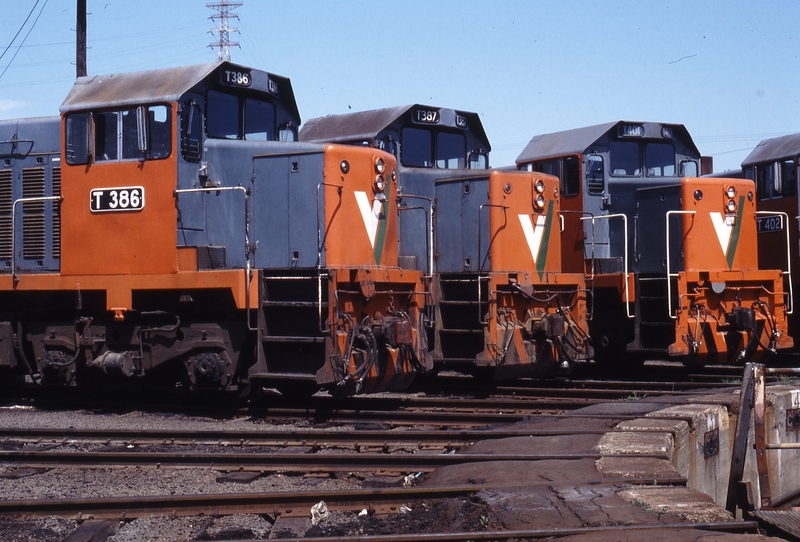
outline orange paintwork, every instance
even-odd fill
[[[245,270],[226,270],[224,271],[183,271],[171,274],[157,275],[77,275],[27,274],[19,275],[19,282],[14,287],[12,275],[0,275],[0,290],[31,291],[106,291],[106,308],[111,311],[126,311],[132,309],[132,291],[155,290],[226,289],[231,291],[237,308],[242,309],[246,308],[246,291]],[[250,308],[258,308],[258,286],[257,273],[253,272],[251,277]]]
[[[560,205],[558,177],[539,173],[516,171],[493,171],[489,176],[490,230],[490,258],[492,269],[507,271],[525,270],[536,271],[534,280],[546,281],[544,274],[561,271],[561,252],[559,211]],[[538,208],[533,201],[541,194],[544,204]],[[537,181],[544,188],[540,194],[536,189]]]
[[[177,214],[174,195],[177,175],[177,152],[173,135],[173,150],[168,158],[160,160],[109,162],[94,162],[87,165],[62,165],[62,215],[69,218],[62,224],[62,250],[61,271],[63,275],[135,275],[173,273],[177,272],[176,233]],[[91,213],[90,208],[91,189],[129,186],[143,186],[145,196],[144,208],[140,211],[127,211]],[[173,118],[177,117],[177,106],[173,104]],[[66,149],[62,148],[62,155],[66,156]]]
[[[730,320],[736,310],[752,310],[758,328],[762,328],[758,338],[762,346],[774,341],[775,350],[793,347],[793,341],[787,332],[787,297],[783,287],[783,273],[779,270],[759,270],[754,189],[752,181],[744,179],[690,178],[682,181],[682,210],[694,212],[682,216],[683,234],[684,271],[678,272],[675,282],[677,305],[673,308],[676,328],[676,341],[668,348],[671,355],[692,356],[700,362],[735,362],[749,342],[753,332],[746,329],[737,329]],[[733,213],[724,207],[730,200],[737,205]],[[766,351],[759,349],[753,353],[753,358],[760,358]]]
[[[392,180],[392,170],[396,171],[396,160],[393,155],[376,149],[337,145],[327,145],[325,155],[325,235],[326,265],[331,268],[352,267],[397,267],[398,257],[397,203],[396,199],[397,189],[396,180]],[[375,190],[375,180],[378,176],[374,166],[379,157],[384,161],[384,199],[375,198],[381,193]],[[349,165],[349,172],[343,173],[340,165],[344,159]],[[382,201],[378,217],[374,213],[377,201]]]
[[[681,193],[684,210],[694,211],[694,215],[684,215],[683,220],[684,241],[683,247],[685,270],[725,271],[735,269],[758,269],[756,210],[753,181],[745,179],[714,179],[692,178],[682,180]],[[735,212],[727,212],[725,205],[732,200],[736,206]],[[727,194],[728,189],[732,189],[736,192],[731,199]],[[695,195],[699,189],[703,194],[699,200]]]
[[[787,307],[781,272],[777,270],[750,271],[687,272],[679,274],[677,283],[678,303],[676,310],[676,342],[669,347],[670,355],[694,355],[702,361],[729,363],[737,360],[728,358],[743,350],[750,338],[750,333],[732,330],[725,317],[737,307],[751,308],[755,302],[765,302],[768,307],[757,308],[754,312],[757,321],[766,325],[759,338],[762,345],[767,345],[770,341],[769,324],[773,322],[778,334],[775,348],[779,350],[793,347],[793,340],[787,332]],[[725,284],[725,289],[719,294],[713,291],[712,283]],[[753,357],[757,359],[766,353],[758,348]]]
[[[394,317],[401,313],[407,315],[409,327],[408,346],[428,371],[434,367],[425,347],[422,332],[422,309],[430,301],[423,285],[423,278],[420,272],[386,268],[374,269],[333,269],[329,270],[328,322],[334,322],[330,329],[330,339],[326,341],[326,364],[317,374],[317,382],[321,384],[340,382],[346,375],[354,375],[359,365],[353,354],[349,359],[342,359],[347,351],[348,330],[366,318],[378,323],[385,317]],[[374,364],[361,379],[361,391],[370,392],[392,389],[404,389],[413,379],[417,369],[406,356],[401,356],[399,348],[387,347],[389,359],[385,367]],[[339,316],[345,312],[353,319],[347,322]]]
[[[489,177],[490,227],[490,254],[491,268],[487,274],[489,308],[484,329],[485,350],[476,359],[477,366],[492,367],[502,377],[527,376],[550,374],[565,358],[563,348],[555,346],[562,336],[569,335],[567,343],[575,345],[578,350],[565,352],[570,360],[591,358],[587,329],[586,293],[584,277],[581,273],[562,273],[559,181],[557,177],[540,173],[516,171],[493,171]]]

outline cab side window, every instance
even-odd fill
[[[199,161],[202,156],[202,145],[203,121],[202,110],[195,100],[191,100],[183,103],[181,110],[181,153],[184,159],[188,161]]]
[[[114,111],[72,113],[66,117],[66,135],[67,163],[71,165],[88,163],[91,158],[96,162],[128,161],[160,159],[168,157],[171,151],[172,135],[170,108],[164,105],[158,105]]]

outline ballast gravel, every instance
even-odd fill
[[[362,488],[363,476],[352,476],[346,473],[328,478],[305,478],[300,475],[273,474],[261,477],[248,484],[234,484],[216,481],[221,473],[209,468],[162,469],[141,467],[116,467],[112,468],[60,468],[16,479],[0,478],[0,493],[3,499],[46,499],[138,496],[145,495],[218,494],[237,492],[258,493],[292,491],[355,489]],[[0,427],[15,428],[92,428],[174,430],[198,429],[257,430],[267,431],[288,428],[246,416],[221,419],[207,418],[171,413],[130,412],[114,413],[85,411],[41,410],[26,406],[0,407]],[[219,517],[178,517],[148,516],[118,523],[116,533],[106,540],[114,542],[268,539],[275,519],[267,515],[234,515]],[[0,519],[0,540],[11,542],[61,541],[79,526],[74,519],[52,517],[32,520]],[[66,442],[60,449],[67,451],[79,451],[88,447],[83,444]],[[0,443],[0,449],[25,449],[19,442]],[[298,431],[313,428],[306,421],[287,426]],[[351,426],[325,428],[331,431],[352,431]],[[12,467],[0,464],[0,474],[10,471]]]

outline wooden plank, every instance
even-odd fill
[[[771,496],[766,448],[765,407],[766,409],[764,370],[764,366],[760,364],[755,366],[753,373],[754,383],[754,421],[755,449],[757,466],[759,481],[759,490],[761,506],[762,509],[771,507]]]
[[[736,516],[736,506],[742,508],[742,504],[737,497],[738,493],[738,484],[742,481],[747,451],[747,444],[754,403],[754,380],[753,375],[755,363],[746,363],[743,374],[737,422],[735,431],[731,464],[726,505],[726,509]]]

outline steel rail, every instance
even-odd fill
[[[180,516],[206,515],[211,516],[250,513],[256,514],[296,515],[294,509],[303,509],[303,514],[320,501],[324,501],[329,510],[391,510],[392,505],[398,506],[417,500],[429,500],[464,496],[488,489],[503,490],[526,489],[534,487],[594,486],[598,485],[621,486],[642,485],[685,486],[687,482],[685,477],[650,478],[604,478],[587,480],[537,481],[515,484],[483,484],[442,487],[421,487],[378,489],[313,491],[308,492],[288,491],[264,493],[240,493],[130,497],[105,497],[81,499],[46,499],[0,500],[0,516],[44,517],[54,515],[84,519],[116,518],[127,519],[148,515],[161,514]]]
[[[124,452],[118,451],[98,452],[20,451],[1,451],[0,463],[31,468],[60,468],[69,467],[98,468],[114,466],[129,466],[214,468],[220,470],[233,470],[242,469],[266,471],[295,472],[372,471],[378,470],[409,471],[427,471],[446,466],[470,463],[523,461],[599,459],[604,455],[597,453],[558,454],[478,454],[428,453],[406,454],[364,453],[308,454],[178,452]],[[668,454],[614,454],[614,457],[624,457],[669,459]]]
[[[190,445],[205,444],[225,446],[309,446],[317,448],[335,445],[354,447],[368,447],[400,445],[424,445],[459,446],[479,441],[521,437],[540,437],[570,435],[601,435],[615,431],[614,428],[585,430],[568,427],[560,429],[445,430],[419,430],[397,431],[364,430],[346,431],[302,430],[200,430],[89,428],[85,429],[67,428],[0,428],[0,438],[40,443],[44,439],[63,444],[78,442],[99,442],[107,444],[115,441],[124,444],[145,444]],[[664,432],[663,428],[652,431]]]
[[[364,536],[312,537],[303,537],[304,542],[450,542],[492,542],[496,541],[553,538],[584,535],[599,534],[609,532],[619,533],[622,539],[632,539],[636,536],[645,540],[648,531],[666,531],[695,529],[704,531],[732,533],[758,533],[758,521],[729,521],[715,523],[676,523],[668,524],[662,523],[643,525],[630,525],[566,528],[536,529],[498,531],[486,531],[451,533],[432,533]]]

